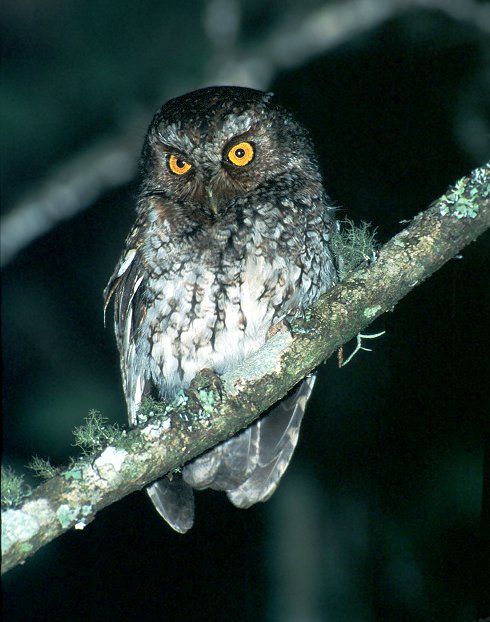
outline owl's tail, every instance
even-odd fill
[[[210,488],[227,492],[230,501],[239,508],[247,508],[258,502],[267,500],[274,492],[290,461],[298,440],[299,432],[307,401],[313,389],[315,375],[307,378],[287,397],[279,402],[270,412],[230,439],[218,445],[184,466],[182,473],[162,478],[146,489],[160,515],[179,533],[185,533],[192,527],[194,518],[194,502],[192,488],[200,489]]]
[[[155,482],[146,488],[148,494],[158,512],[162,517],[173,529],[179,533],[185,533],[193,526],[194,518],[194,497],[192,489],[189,485],[184,482],[180,474],[172,474],[172,477],[167,476]]]

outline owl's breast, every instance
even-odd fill
[[[297,287],[301,270],[287,258],[277,256],[268,260],[261,256],[250,254],[239,260],[221,255],[217,257],[202,256],[184,264],[174,265],[160,275],[151,277],[147,284],[146,315],[135,338],[137,358],[145,375],[158,389],[162,397],[172,397],[180,388],[185,388],[200,369],[209,368],[220,374],[229,370],[263,345],[270,327],[301,304],[301,291]]]

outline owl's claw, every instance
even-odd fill
[[[222,383],[221,379],[214,371],[209,368],[204,368],[196,374],[186,391],[188,396],[198,402],[202,401],[204,393],[212,393],[220,404],[222,400]]]

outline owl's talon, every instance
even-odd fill
[[[188,396],[198,402],[202,401],[202,392],[210,392],[216,395],[218,402],[222,402],[222,382],[220,377],[212,370],[208,368],[204,368],[196,374],[186,391]]]

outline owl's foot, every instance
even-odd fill
[[[190,399],[193,399],[198,402],[209,402],[211,398],[215,402],[220,403],[222,400],[222,382],[220,377],[212,370],[208,368],[205,368],[198,372],[191,382],[186,392]]]

